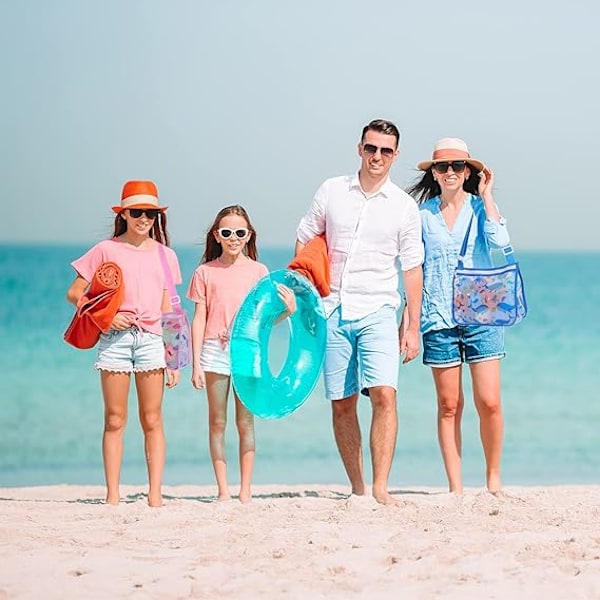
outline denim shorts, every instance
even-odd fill
[[[200,355],[200,365],[205,372],[211,372],[229,376],[231,373],[229,347],[223,348],[222,342],[217,339],[206,339],[203,343]]]
[[[327,343],[323,370],[326,396],[328,400],[337,400],[354,395],[362,388],[368,388],[376,386],[387,386],[397,389],[397,384],[399,365],[399,346],[396,310],[389,306],[384,306],[376,312],[356,320],[342,320],[340,307],[336,308],[327,321]]]
[[[505,354],[504,345],[504,328],[499,327],[480,326],[459,326],[452,328],[430,331],[423,335],[423,364],[432,367],[450,367],[459,365],[463,363],[474,363],[504,358]]]
[[[162,336],[140,330],[136,328],[130,328],[125,330],[111,330],[107,333],[100,336],[97,360],[95,364],[95,369],[119,372],[140,372],[166,368],[165,350]]]

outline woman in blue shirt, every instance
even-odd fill
[[[491,266],[493,251],[509,244],[505,221],[500,215],[492,194],[494,173],[480,161],[472,158],[464,141],[456,138],[443,138],[437,142],[431,159],[420,162],[417,167],[424,172],[424,176],[407,190],[420,205],[425,252],[423,301],[421,319],[421,332],[423,339],[423,362],[432,368],[438,403],[438,438],[451,492],[461,494],[463,489],[461,470],[461,422],[464,406],[464,395],[462,381],[462,364],[468,363],[473,385],[474,402],[480,419],[480,434],[486,462],[486,481],[488,490],[494,493],[500,491],[500,467],[503,431],[500,384],[500,359],[505,357],[503,327],[457,326],[452,319],[452,282],[461,246],[469,225],[472,221],[464,262],[465,266]]]

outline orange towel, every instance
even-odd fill
[[[322,234],[309,241],[304,248],[289,264],[288,268],[296,271],[305,276],[314,285],[321,297],[329,296],[330,292],[330,273],[326,243],[324,235]]]
[[[114,262],[105,262],[100,265],[96,271],[85,296],[79,301],[77,310],[71,322],[64,335],[65,341],[77,348],[82,349],[92,348],[98,341],[101,333],[109,330],[113,320],[121,305],[124,290],[123,286],[121,268]]]

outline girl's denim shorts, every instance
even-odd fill
[[[463,363],[474,363],[504,358],[505,354],[504,345],[504,327],[477,326],[457,326],[457,327],[426,332],[423,336],[423,364],[432,367],[450,367],[459,365]]]
[[[165,350],[162,336],[151,333],[134,328],[123,330],[111,330],[107,333],[100,336],[97,360],[95,364],[95,369],[118,372],[142,372],[166,368],[165,355]]]

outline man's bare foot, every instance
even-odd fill
[[[224,494],[219,494],[217,498],[217,502],[226,502],[231,501],[231,495],[228,493]]]
[[[366,494],[366,489],[364,483],[359,483],[361,484],[352,485],[351,492],[352,495],[362,496]]]

